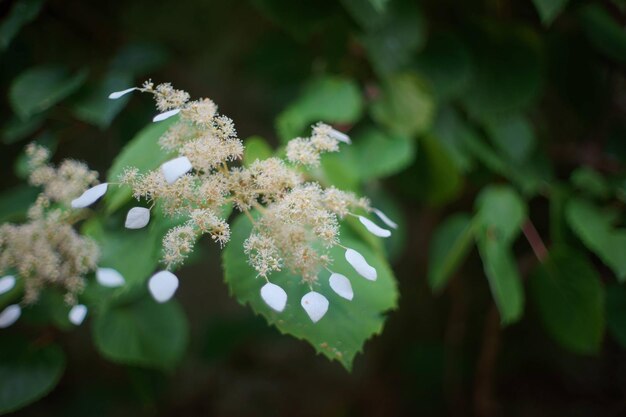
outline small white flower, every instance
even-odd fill
[[[352,143],[350,137],[342,132],[339,131],[335,129],[330,129],[329,133],[328,133],[330,137],[339,141],[347,144],[351,144]]]
[[[113,288],[122,286],[125,284],[125,280],[123,276],[116,270],[112,268],[98,268],[96,271],[96,276],[97,282],[101,285],[105,287]]]
[[[177,180],[192,169],[192,165],[188,158],[183,156],[184,157],[179,157],[166,162],[161,165],[161,170],[166,180],[169,184],[173,184]]]
[[[137,87],[133,87],[128,89],[111,93],[108,97],[110,99],[118,99],[133,91],[138,90],[138,88]]]
[[[6,307],[0,314],[0,328],[6,328],[12,325],[18,320],[21,315],[21,308],[18,304],[14,304]]]
[[[353,300],[353,290],[350,282],[348,278],[341,274],[336,273],[332,273],[329,279],[329,283],[334,292],[340,296],[348,300]]]
[[[140,229],[144,227],[149,223],[150,217],[150,210],[146,208],[142,207],[133,207],[128,211],[125,223],[125,227],[128,229]]]
[[[370,220],[362,216],[358,216],[361,223],[365,226],[368,231],[376,236],[381,237],[387,238],[387,237],[391,236],[391,232],[388,230],[380,227],[376,224]]]
[[[156,115],[153,119],[153,122],[157,122],[162,121],[174,116],[179,113],[182,109],[174,109]]]
[[[318,322],[326,313],[328,311],[329,301],[322,294],[312,291],[303,296],[301,300],[301,304],[304,309],[310,318],[314,323]]]
[[[102,183],[91,188],[87,190],[79,197],[71,201],[71,208],[83,208],[87,207],[92,204],[96,201],[106,193],[108,187],[108,183]]]
[[[394,229],[398,229],[398,225],[388,217],[380,210],[375,208],[374,207],[372,211],[379,217],[379,219],[382,221],[388,226]]]
[[[345,253],[345,258],[347,261],[356,271],[358,273],[365,278],[371,281],[375,281],[377,278],[377,272],[375,268],[368,264],[364,257],[358,252],[352,249],[347,249]]]
[[[272,283],[266,283],[261,289],[261,296],[267,305],[277,312],[282,312],[286,305],[287,299],[287,295],[285,291],[279,286]]]
[[[153,275],[149,280],[148,287],[151,294],[156,301],[160,303],[166,302],[172,298],[178,288],[179,282],[178,278],[172,273],[168,271],[160,271]]]
[[[8,275],[1,278],[0,279],[0,294],[3,294],[8,292],[13,289],[16,283],[16,278],[12,275]]]
[[[88,310],[86,306],[81,304],[79,304],[72,307],[68,315],[68,317],[71,323],[77,326],[81,325],[85,318],[87,314]]]

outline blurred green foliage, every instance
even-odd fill
[[[301,359],[299,341],[289,351],[281,338],[229,303],[217,258],[200,241],[193,266],[182,272],[192,289],[177,301],[158,306],[148,298],[144,283],[158,265],[161,237],[172,224],[157,213],[149,228],[131,233],[120,227],[131,200],[129,191],[109,192],[95,217],[82,224],[82,231],[100,242],[103,265],[123,271],[129,286],[107,290],[89,282],[82,300],[94,306],[91,326],[94,349],[106,359],[126,367],[125,383],[132,395],[108,387],[102,396],[154,416],[157,404],[169,403],[170,410],[189,410],[163,398],[162,373],[186,382],[171,394],[193,403],[200,377],[189,376],[202,360],[225,375],[233,355],[242,355],[234,369],[258,366],[264,378],[281,370],[290,382],[305,368],[319,392],[312,414],[337,415],[472,415],[458,408],[472,400],[474,415],[499,415],[486,405],[503,396],[503,414],[539,415],[532,402],[546,393],[524,388],[518,397],[510,393],[545,377],[569,392],[586,392],[608,386],[607,402],[580,409],[577,394],[550,393],[555,401],[540,414],[607,415],[626,395],[622,378],[595,369],[585,374],[585,363],[623,366],[626,355],[626,233],[624,227],[626,136],[626,7],[622,1],[448,1],[368,0],[316,1],[258,0],[226,2],[187,0],[168,5],[136,0],[115,4],[52,0],[13,0],[0,5],[0,74],[2,89],[0,132],[3,168],[0,221],[21,222],[37,190],[24,184],[23,146],[35,140],[63,156],[87,160],[113,182],[127,165],[150,170],[168,158],[155,143],[171,121],[145,126],[156,111],[137,99],[106,100],[107,93],[139,84],[144,78],[172,82],[195,94],[212,97],[234,119],[247,148],[243,164],[281,152],[281,146],[320,119],[349,133],[354,143],[339,154],[324,156],[320,170],[312,173],[321,183],[364,193],[400,224],[400,233],[383,243],[346,223],[344,233],[379,262],[379,286],[358,288],[376,311],[368,311],[358,300],[313,326],[300,310],[287,318],[267,312],[250,285],[254,276],[240,252],[245,223],[235,222],[233,243],[223,252],[224,278],[233,296],[282,331],[311,342],[315,350],[349,367],[367,339],[382,332],[384,313],[398,304],[395,279],[383,258],[390,257],[399,284],[400,300],[388,327],[354,367],[356,376],[346,376],[314,359],[310,348]],[[86,377],[71,364],[98,360],[72,346],[92,347],[74,337],[61,296],[52,290],[38,305],[25,308],[24,324],[0,332],[0,414],[15,410],[41,398],[57,385],[67,364],[70,377]],[[253,410],[224,394],[218,415],[293,415],[292,408],[268,400]],[[67,408],[51,405],[58,414],[82,415],[79,400]],[[20,287],[0,296],[2,309],[20,296]],[[381,412],[370,403],[382,397],[393,405]],[[105,373],[87,398],[112,379]],[[207,329],[207,346],[200,348],[199,328]],[[282,400],[300,407],[301,394]],[[359,385],[366,386],[363,396],[355,394]],[[295,300],[299,288],[287,288]]]

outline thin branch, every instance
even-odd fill
[[[531,220],[527,219],[522,228],[523,233],[536,256],[540,262],[544,262],[548,255],[548,250]]]

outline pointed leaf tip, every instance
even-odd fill
[[[108,187],[108,183],[102,183],[86,190],[82,195],[75,199],[71,201],[71,208],[84,208],[89,206],[95,202],[106,193]]]
[[[287,300],[287,293],[279,286],[272,283],[266,283],[261,289],[261,296],[267,305],[277,312],[282,312],[285,308]]]
[[[14,304],[6,307],[0,314],[0,328],[6,328],[12,325],[18,320],[21,315],[21,308],[18,304]]]
[[[352,300],[354,295],[352,287],[349,279],[343,275],[336,273],[332,273],[329,279],[329,283],[334,292],[340,296],[348,300]]]
[[[370,220],[362,216],[358,216],[360,221],[365,227],[369,232],[376,236],[386,238],[392,235],[389,230],[382,228]]]
[[[96,278],[98,283],[102,286],[112,288],[123,286],[125,284],[125,280],[123,276],[116,270],[112,268],[98,268],[96,271]]]
[[[156,115],[153,119],[153,122],[157,122],[162,121],[174,116],[180,112],[180,109],[174,109]]]
[[[352,249],[347,249],[345,253],[345,258],[347,261],[356,271],[358,273],[365,278],[371,281],[375,281],[377,278],[377,272],[375,268],[368,264],[364,257],[358,252]]]
[[[314,323],[318,322],[326,313],[328,311],[329,301],[322,294],[312,291],[303,296],[301,300],[301,304],[303,308],[306,312],[312,321]]]
[[[150,217],[150,211],[148,208],[140,207],[133,207],[128,211],[125,223],[125,227],[128,229],[140,229],[144,227],[149,223]]]
[[[72,307],[68,315],[68,317],[71,323],[77,326],[81,325],[85,318],[87,314],[88,310],[86,306],[81,304],[79,304]]]
[[[163,303],[169,301],[173,296],[178,288],[179,282],[178,278],[172,273],[168,271],[159,271],[150,278],[148,285],[149,290],[154,299],[159,303]]]
[[[188,158],[183,156],[184,157],[179,157],[166,162],[161,165],[161,170],[166,180],[170,184],[172,184],[192,169],[192,165]]]

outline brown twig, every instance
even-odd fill
[[[523,233],[532,249],[534,253],[540,262],[544,262],[548,255],[548,250],[531,220],[527,219],[522,228]]]

